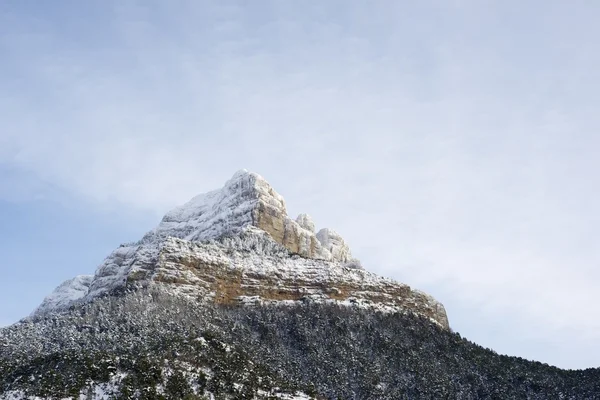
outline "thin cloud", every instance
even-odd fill
[[[597,115],[598,57],[592,38],[599,36],[591,12],[566,15],[560,2],[538,9],[520,9],[518,15],[500,2],[490,9],[471,2],[402,6],[394,2],[376,6],[350,2],[297,6],[292,3],[264,2],[257,5],[179,2],[167,6],[142,2],[114,2],[89,23],[103,27],[101,38],[79,26],[60,26],[60,15],[51,21],[3,11],[0,50],[10,62],[0,67],[0,115],[6,128],[0,136],[0,163],[103,207],[127,206],[159,214],[198,193],[218,187],[236,170],[243,167],[262,173],[288,200],[291,213],[311,212],[320,226],[331,226],[342,232],[369,269],[448,297],[449,303],[466,309],[474,304],[489,323],[507,335],[514,329],[535,340],[561,343],[575,355],[560,359],[562,365],[583,366],[600,337],[597,314],[591,305],[598,302],[597,249],[600,192],[593,185],[600,121]],[[526,356],[556,362],[545,350],[522,344],[510,348]],[[461,333],[478,332],[477,322],[459,317]],[[39,186],[14,180],[21,194],[42,190]],[[483,340],[504,349],[502,340],[488,335]],[[69,11],[84,17],[90,10],[83,6]]]

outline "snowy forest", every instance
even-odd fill
[[[477,345],[424,319],[411,314],[375,312],[355,307],[309,303],[289,306],[219,306],[174,296],[159,290],[139,290],[112,294],[61,313],[52,313],[23,321],[0,331],[0,399],[9,399],[15,394],[53,399],[92,399],[100,393],[118,399],[258,399],[262,398],[369,399],[594,399],[600,391],[600,369],[568,371],[537,362],[501,355]]]

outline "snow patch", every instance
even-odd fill
[[[42,313],[49,310],[63,308],[84,297],[87,293],[94,277],[93,275],[79,275],[62,283],[49,295],[45,298],[40,306],[35,310],[33,314]]]

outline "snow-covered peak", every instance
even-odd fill
[[[84,279],[79,277],[60,286],[35,313],[42,312],[48,309],[64,308],[68,304],[83,297],[88,300],[119,287],[123,287],[134,276],[136,271],[152,271],[157,262],[160,250],[170,238],[182,239],[191,242],[204,242],[226,237],[235,237],[250,228],[259,230],[267,234],[277,243],[283,246],[289,252],[306,258],[344,264],[353,261],[349,248],[339,234],[325,228],[315,235],[315,224],[308,215],[302,214],[295,220],[288,217],[285,201],[261,175],[241,169],[219,189],[195,197],[183,205],[175,208],[167,213],[156,228],[145,235],[140,241],[121,246],[108,256],[98,268],[94,276]]]
[[[246,170],[241,170],[236,172],[230,180],[228,180],[222,188],[198,195],[183,205],[175,208],[165,215],[159,228],[165,228],[165,223],[174,222],[188,222],[202,217],[207,218],[206,214],[217,209],[224,210],[228,204],[241,202],[245,198],[249,201],[253,194],[261,193],[268,196],[271,193],[276,200],[283,203],[283,198],[273,190],[266,180],[258,174],[250,172]]]
[[[315,234],[315,224],[307,214],[302,214],[295,220],[288,217],[284,198],[260,175],[246,170],[239,170],[222,188],[195,197],[187,203],[168,212],[155,230],[146,236],[146,241],[154,241],[172,237],[193,241],[204,241],[218,238],[222,236],[239,234],[246,226],[254,226],[270,234],[274,240],[282,244],[291,251],[307,257],[333,261],[346,262],[351,258],[349,249],[338,234],[331,238],[327,234],[319,236]]]
[[[276,209],[281,213],[286,214],[285,202],[282,196],[277,193],[264,178],[257,174],[244,170],[240,170],[220,189],[196,196],[184,205],[177,207],[166,214],[154,232],[161,237],[175,237],[183,239],[200,241],[217,238],[223,235],[237,233],[245,226],[255,224],[254,212],[262,202],[267,207]]]

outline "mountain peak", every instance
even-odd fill
[[[308,215],[302,213],[295,221],[287,215],[285,200],[261,175],[241,169],[220,189],[197,196],[183,205],[168,212],[153,233],[161,237],[173,237],[194,241],[204,241],[238,233],[248,226],[254,226],[270,234],[272,238],[292,252],[306,257],[330,261],[347,262],[352,258],[349,248],[341,236],[330,230],[325,229],[315,234],[314,224]]]
[[[117,293],[121,290],[155,287],[177,295],[206,300],[221,304],[244,304],[258,302],[289,304],[306,301],[334,302],[386,311],[409,311],[423,316],[445,328],[449,327],[444,307],[430,296],[411,289],[407,286],[365,271],[358,260],[353,259],[349,247],[339,233],[327,228],[316,231],[314,221],[306,214],[301,214],[295,219],[288,217],[284,200],[261,175],[241,169],[219,189],[197,196],[166,214],[157,227],[137,242],[122,245],[110,254],[97,269],[93,277],[79,277],[65,283],[45,299],[34,315],[67,308],[76,303],[85,303],[105,294]]]

